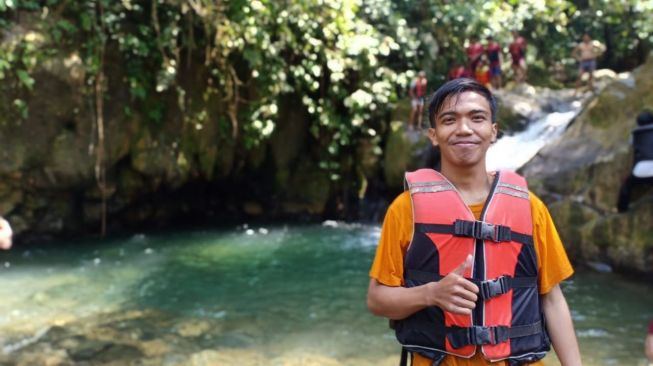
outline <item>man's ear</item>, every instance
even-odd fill
[[[497,124],[496,122],[492,124],[493,134],[493,136],[491,142],[494,143],[497,141],[498,137],[498,122]]]
[[[433,146],[438,146],[438,142],[436,136],[436,129],[433,127],[429,127],[427,130],[427,136],[430,140]]]

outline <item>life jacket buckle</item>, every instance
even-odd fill
[[[472,237],[476,239],[489,240],[496,242],[507,242],[511,241],[511,230],[509,226],[497,225],[481,221],[469,221],[458,219],[454,222],[453,229],[453,234],[457,236],[465,236]]]
[[[493,297],[507,293],[511,288],[511,277],[507,276],[502,276],[492,280],[482,281],[480,284],[480,290],[481,298],[485,300]]]
[[[470,328],[470,344],[480,345],[493,344],[497,344],[503,342],[508,339],[508,327],[502,326],[494,326],[490,327],[482,326],[473,326]]]

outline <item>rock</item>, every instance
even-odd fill
[[[631,210],[624,214],[614,214],[618,192],[623,180],[629,173],[632,163],[632,147],[629,142],[630,132],[634,127],[637,114],[645,107],[653,108],[653,56],[630,75],[606,75],[604,79],[613,80],[587,106],[559,139],[544,147],[521,171],[529,180],[532,189],[547,202],[560,233],[572,257],[588,262],[604,263],[619,271],[652,273],[653,269],[653,235],[651,223],[653,219],[653,187],[638,187],[638,191],[631,199]]]
[[[241,349],[223,349],[219,350],[204,350],[200,352],[192,354],[188,362],[183,365],[186,366],[205,366],[228,365],[238,365],[247,366],[264,365],[270,363],[270,360],[266,358],[263,354],[253,350]]]
[[[431,167],[435,166],[435,161],[439,155],[433,147],[424,130],[408,130],[403,122],[397,121],[393,121],[391,126],[384,151],[383,169],[386,186],[395,190],[403,190],[403,185],[405,172],[427,167]]]
[[[210,330],[211,326],[208,321],[196,319],[198,320],[188,320],[178,324],[175,327],[176,332],[183,337],[196,337],[200,336],[209,330]]]

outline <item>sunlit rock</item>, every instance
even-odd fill
[[[630,210],[623,214],[616,214],[616,203],[619,190],[624,179],[629,174],[632,163],[632,147],[630,141],[630,132],[636,125],[635,120],[638,113],[645,108],[653,109],[653,57],[649,57],[649,61],[628,75],[607,75],[606,78],[615,78],[588,105],[561,137],[542,149],[521,171],[529,178],[532,189],[547,201],[561,235],[574,259],[605,263],[620,271],[637,272],[651,272],[653,268],[653,242],[652,238],[653,206],[653,186],[638,186],[631,198]]]

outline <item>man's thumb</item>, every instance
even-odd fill
[[[473,256],[469,253],[464,262],[460,264],[457,268],[455,268],[452,272],[461,276],[463,276],[467,269],[472,267],[473,261]]]

